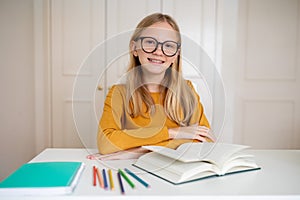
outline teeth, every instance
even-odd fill
[[[149,59],[151,62],[161,64],[163,63],[163,61],[154,59]]]

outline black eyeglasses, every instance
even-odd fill
[[[161,49],[164,55],[171,57],[175,55],[180,47],[180,43],[175,42],[170,40],[162,42],[158,42],[155,38],[151,37],[138,37],[136,41],[140,39],[141,41],[141,46],[144,52],[147,53],[152,53],[156,51],[158,47],[159,44],[161,44]]]

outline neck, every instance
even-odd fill
[[[144,73],[143,80],[147,87],[150,93],[151,92],[159,92],[160,85],[164,77],[164,72],[163,74],[157,75],[145,75]]]
[[[157,84],[147,84],[147,88],[150,93],[154,93],[159,92],[159,85]]]

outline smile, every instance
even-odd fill
[[[148,60],[152,63],[159,64],[163,64],[164,62],[164,61],[156,59],[148,58]]]

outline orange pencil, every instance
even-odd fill
[[[103,180],[101,175],[100,170],[99,171],[96,167],[97,172],[98,180],[101,188],[104,188],[104,185]]]

